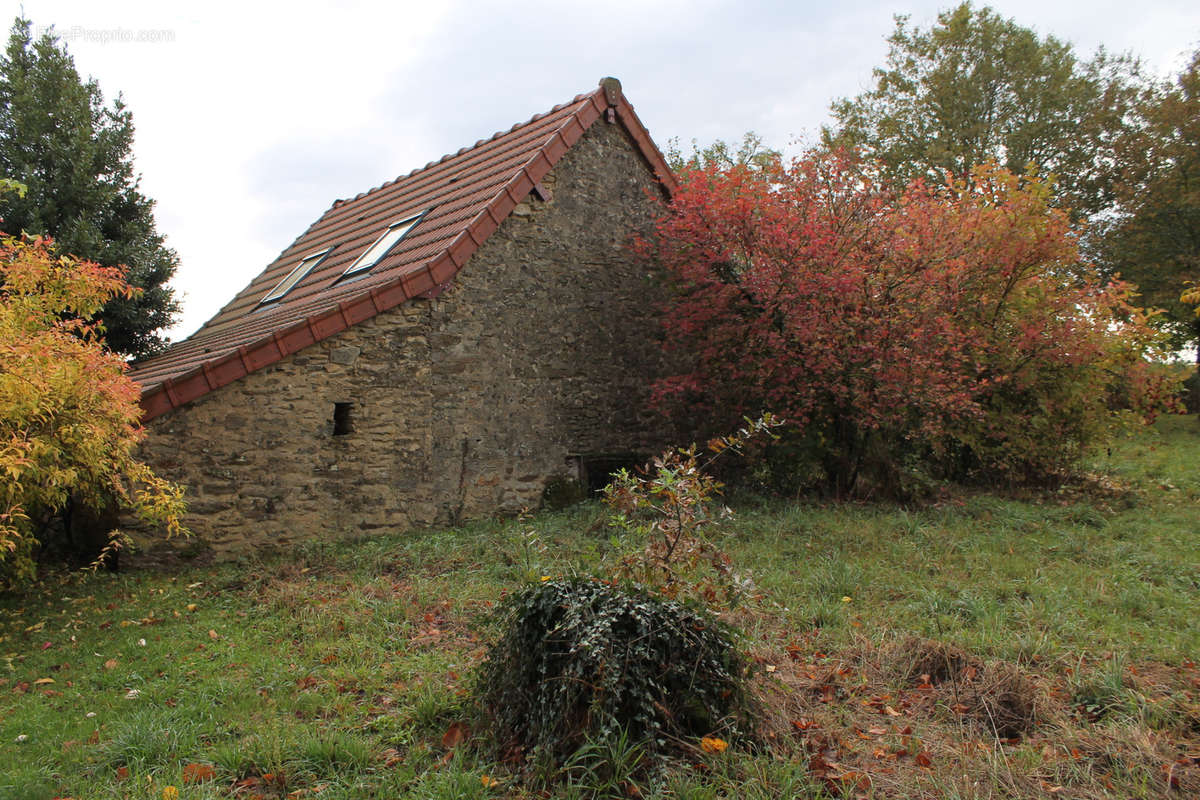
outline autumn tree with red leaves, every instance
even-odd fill
[[[1076,465],[1088,446],[1104,441],[1120,418],[1145,418],[1169,401],[1170,380],[1154,368],[1163,343],[1123,283],[1104,283],[1092,265],[1082,262],[1067,213],[1051,206],[1049,184],[988,165],[942,187],[915,183],[900,195],[891,194],[876,170],[845,156],[812,154],[775,170],[712,167],[690,171],[644,251],[670,274],[676,291],[666,316],[666,344],[687,369],[657,384],[655,400],[670,415],[698,421],[701,434],[728,429],[744,416],[770,410],[791,422],[792,469],[815,468],[822,484],[838,496],[873,491],[904,493],[903,477],[914,472],[954,479],[1044,480]]]
[[[124,280],[121,270],[56,254],[50,241],[0,236],[0,523],[0,589],[32,580],[38,545],[47,527],[68,503],[98,508],[112,503],[147,522],[164,526],[170,534],[181,531],[182,489],[159,478],[136,458],[135,448],[142,435],[138,387],[125,373],[125,361],[104,348],[99,325],[92,318],[110,298],[136,293]]]

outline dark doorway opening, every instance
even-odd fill
[[[580,456],[580,482],[590,496],[599,496],[611,481],[613,474],[624,468],[632,473],[644,466],[645,458],[637,453],[619,453],[617,454],[600,454]]]

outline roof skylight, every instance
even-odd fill
[[[326,249],[305,257],[260,301],[260,305],[280,300],[293,288],[318,264],[322,261],[332,248]]]
[[[368,270],[374,266],[396,246],[417,223],[423,215],[419,214],[394,223],[356,260],[343,272],[343,277],[350,276]]]

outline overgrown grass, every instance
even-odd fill
[[[1018,499],[966,492],[929,507],[794,504],[745,499],[724,535],[724,549],[755,576],[763,599],[734,613],[778,714],[777,745],[763,752],[711,754],[668,771],[641,795],[686,798],[820,796],[831,793],[880,797],[1025,797],[1051,791],[1059,797],[1162,797],[1173,781],[1185,796],[1200,752],[1195,659],[1200,650],[1200,425],[1195,418],[1173,417],[1112,449],[1094,468],[1116,480]],[[0,600],[0,799],[161,798],[164,787],[177,786],[181,799],[222,797],[437,798],[525,796],[509,765],[484,763],[446,733],[469,718],[465,690],[492,631],[490,610],[502,594],[541,576],[602,572],[634,544],[613,537],[597,504],[586,504],[528,521],[491,521],[446,531],[403,534],[348,544],[313,544],[290,556],[169,572],[142,571],[50,581],[26,597]],[[929,640],[960,648],[981,664],[1004,661],[1031,677],[1043,710],[1038,728],[1019,742],[1001,742],[968,726],[953,700],[967,685],[915,688],[888,670],[898,643]],[[586,796],[586,758],[560,796]]]

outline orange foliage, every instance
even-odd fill
[[[41,526],[70,500],[98,508],[112,502],[147,522],[163,525],[170,534],[181,533],[182,489],[163,480],[136,459],[134,450],[141,437],[139,389],[126,375],[124,361],[103,347],[102,327],[91,319],[111,296],[133,294],[120,270],[56,254],[49,239],[0,237],[0,476],[0,586],[23,583],[34,577],[33,555]],[[122,541],[119,532],[112,532],[111,547]]]

